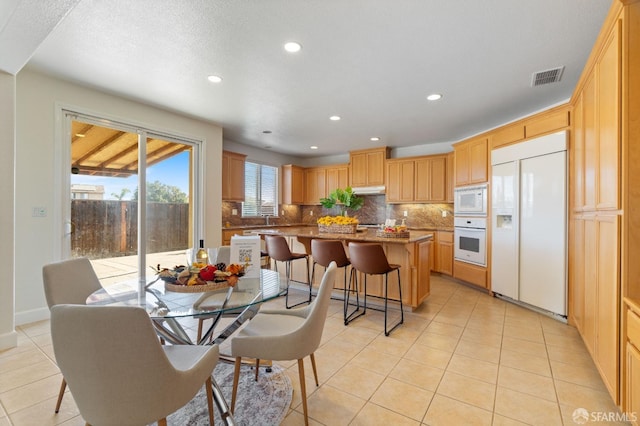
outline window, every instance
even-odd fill
[[[242,205],[242,216],[245,217],[270,215],[271,216],[277,216],[278,202],[277,196],[278,192],[278,168],[257,163],[245,162],[245,200]]]

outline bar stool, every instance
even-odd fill
[[[270,259],[276,260],[275,269],[277,272],[277,261],[285,262],[285,274],[287,282],[287,289],[285,299],[285,305],[287,309],[306,303],[310,303],[312,295],[311,293],[312,287],[309,275],[309,255],[305,253],[292,253],[290,250],[286,240],[283,236],[275,235],[265,235],[266,251]],[[308,301],[303,301],[290,306],[288,303],[289,288],[291,268],[291,262],[300,259],[305,259],[307,271],[307,283],[309,286],[309,294]]]
[[[367,275],[385,275],[384,290],[384,324],[385,336],[387,336],[404,321],[402,297],[400,277],[400,265],[394,264],[389,264],[385,253],[381,245],[376,243],[360,243],[350,242],[349,247],[350,259],[353,267],[352,272],[354,279],[350,281],[350,291],[351,289],[351,283],[355,282],[355,290],[357,293],[357,275],[354,274],[356,270],[364,274],[364,301],[363,310],[360,314],[353,316],[359,309],[359,303],[354,311],[349,317],[345,316],[345,326],[354,319],[366,313]],[[400,304],[400,310],[401,316],[399,322],[389,329],[387,327],[388,299],[388,274],[393,271],[397,271],[398,277],[398,285]],[[348,292],[346,304],[348,304]]]
[[[338,240],[312,239],[311,244],[311,253],[313,260],[311,284],[313,284],[316,264],[320,265],[327,268],[332,261],[336,262],[337,267],[340,268],[344,267],[344,300],[347,301],[347,293],[348,289],[347,284],[347,267],[352,264],[346,254],[342,241]],[[347,314],[347,306],[346,302],[344,306],[345,318]],[[356,293],[356,297],[358,297],[357,292]]]

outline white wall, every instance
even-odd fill
[[[16,176],[15,199],[15,320],[18,325],[49,317],[44,295],[41,274],[42,265],[60,259],[61,237],[57,231],[61,225],[56,223],[63,200],[56,199],[56,182],[61,182],[56,167],[56,158],[60,162],[61,155],[56,150],[56,139],[61,136],[56,112],[60,105],[75,107],[80,111],[113,118],[119,121],[205,141],[204,152],[205,185],[204,190],[204,238],[213,244],[221,242],[221,169],[222,129],[216,125],[187,117],[40,74],[31,70],[23,70],[17,75],[16,92]],[[46,217],[30,217],[33,206],[44,206],[48,212]]]
[[[16,78],[12,75],[0,72],[0,149],[2,153],[0,157],[0,193],[3,201],[0,205],[0,271],[2,271],[2,279],[0,279],[0,350],[17,346],[17,335],[14,329],[14,203],[14,160],[15,138],[15,102]]]

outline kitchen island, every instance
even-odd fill
[[[430,278],[429,255],[434,232],[411,230],[408,238],[391,238],[377,236],[375,229],[365,229],[361,232],[349,234],[335,233],[321,233],[316,226],[302,226],[300,227],[281,227],[250,230],[255,234],[264,235],[281,235],[287,238],[292,251],[311,253],[311,240],[315,238],[322,239],[332,239],[342,241],[348,254],[348,243],[352,241],[357,242],[373,242],[382,244],[389,262],[401,265],[400,271],[403,303],[414,311],[430,295]],[[367,296],[383,297],[384,292],[382,276],[370,276],[367,281]],[[292,277],[293,281],[306,282],[305,278],[306,270],[302,262],[292,262]],[[389,274],[389,300],[399,300],[397,274]],[[344,277],[342,273],[337,273],[334,285],[334,289],[344,290]],[[322,267],[318,266],[314,281],[314,286],[318,287],[322,276]],[[362,284],[364,280],[359,278],[358,282],[361,287],[358,291],[363,292]],[[282,274],[285,267],[277,267]]]

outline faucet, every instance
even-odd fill
[[[270,223],[270,219],[269,221],[270,216],[267,214],[268,215],[264,215],[265,219],[265,224],[268,226]]]

